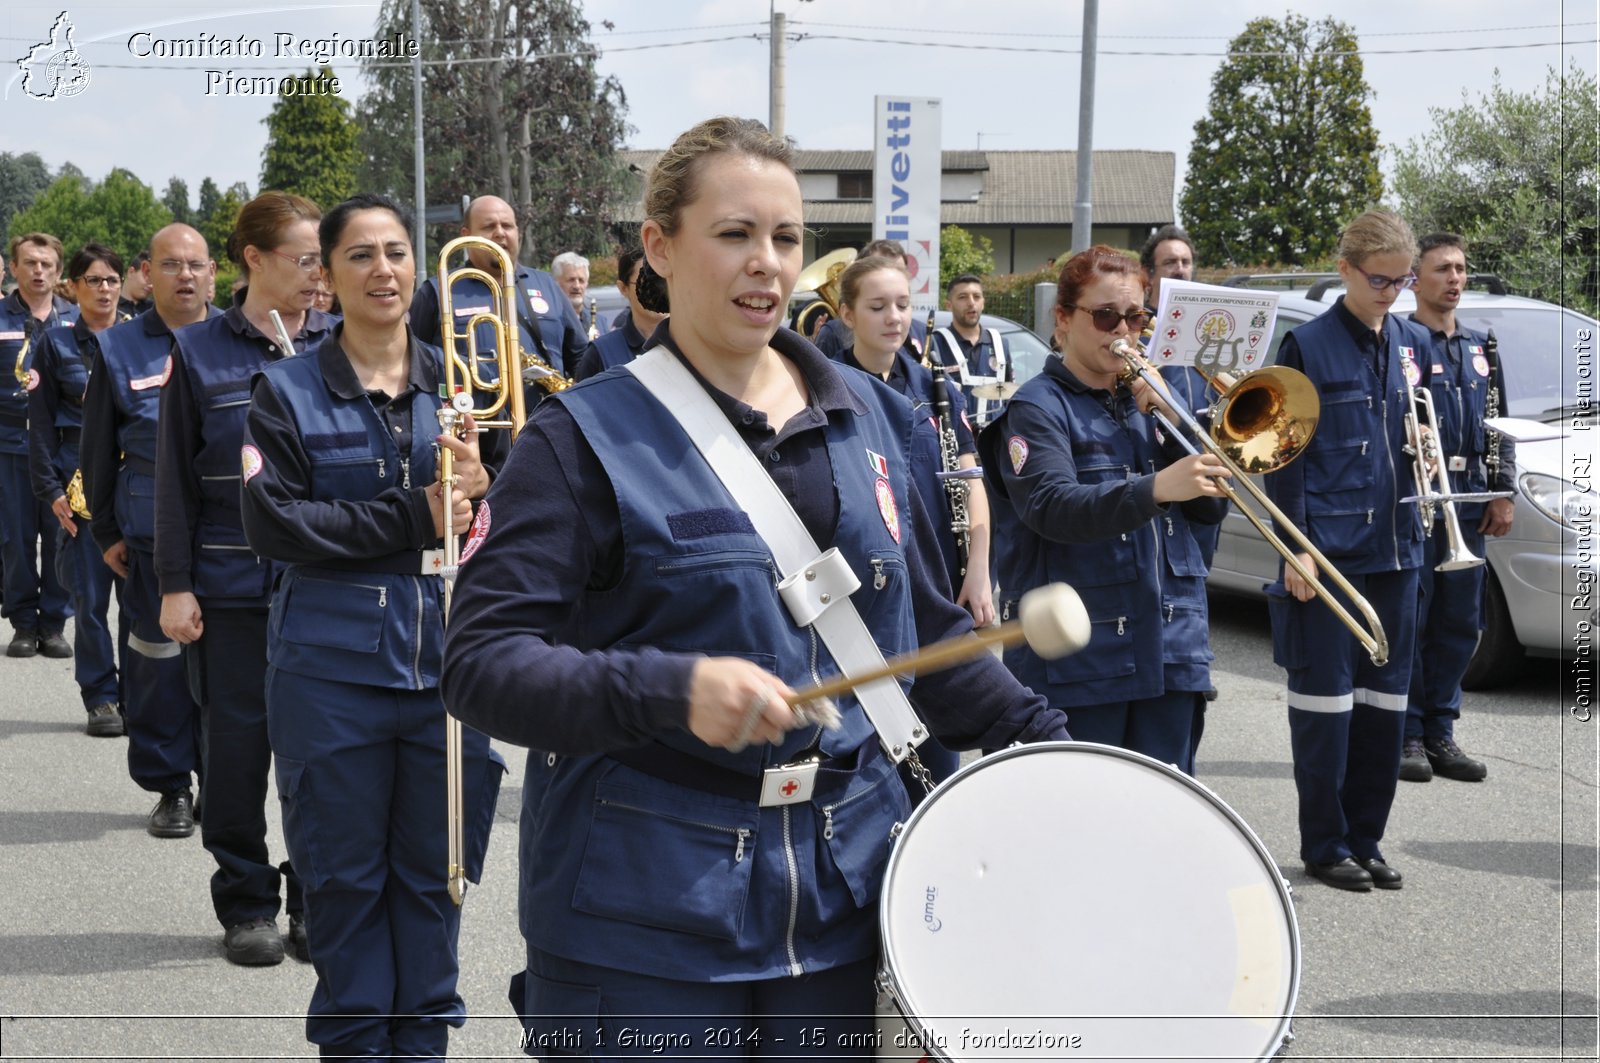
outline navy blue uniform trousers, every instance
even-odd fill
[[[132,547],[128,548],[128,576],[124,582],[121,611],[127,633],[121,660],[125,691],[124,712],[128,742],[129,774],[135,783],[149,792],[166,794],[190,788],[201,764],[201,715],[189,685],[180,645],[166,637],[159,625],[160,599],[152,554]]]
[[[1486,565],[1440,573],[1433,569],[1448,553],[1444,522],[1440,519],[1426,542],[1420,578],[1418,632],[1405,727],[1406,739],[1423,739],[1434,742],[1453,739],[1455,721],[1459,718],[1462,696],[1461,683],[1479,641]],[[1461,520],[1462,542],[1478,557],[1484,556],[1484,535],[1476,530],[1480,516],[1463,513]]]
[[[218,864],[211,881],[212,900],[219,922],[225,928],[257,918],[275,918],[280,906],[279,887],[284,884],[287,911],[297,915],[302,907],[299,884],[288,862],[277,866],[269,862],[265,804],[272,753],[269,743],[264,694],[267,608],[218,608],[201,599],[204,635],[183,651],[192,695],[202,708],[202,843]]]
[[[1167,690],[1160,694],[1146,699],[1065,708],[1068,726],[1074,740],[1098,743],[1136,751],[1171,765],[1192,776],[1198,737],[1195,733],[1196,721],[1203,720],[1204,694],[1192,691]]]
[[[303,886],[308,939],[319,980],[308,1011],[307,1036],[327,1056],[421,1059],[444,1059],[449,1027],[464,1024],[466,1011],[457,989],[457,942],[461,909],[450,899],[447,888],[445,710],[439,691],[385,688],[313,678],[268,667],[266,681],[268,716],[286,841]],[[467,823],[466,875],[475,882],[480,875],[503,764],[490,759],[488,738],[463,727],[463,785]]]
[[[1287,595],[1281,582],[1268,588],[1276,660],[1287,671],[1289,716],[1303,860],[1326,865],[1351,856],[1362,859],[1381,858],[1380,844],[1396,789],[1416,628],[1418,570],[1408,569],[1392,572],[1345,575],[1349,582],[1374,608],[1390,644],[1390,658],[1384,666],[1376,667],[1350,632],[1318,598],[1304,604]]]
[[[60,634],[71,611],[68,595],[56,572],[56,530],[59,526],[49,506],[35,499],[27,454],[0,454],[0,520],[5,523],[4,604],[3,614],[16,631],[37,634]]]
[[[108,622],[109,606],[114,594],[119,604],[119,629],[126,630],[127,620],[121,612],[122,582],[105,563],[102,553],[91,535],[88,522],[74,517],[78,535],[71,536],[57,524],[53,534],[56,541],[55,561],[59,582],[70,590],[74,607],[74,675],[85,707],[106,703],[120,704],[122,700],[116,654]]]

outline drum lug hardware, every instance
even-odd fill
[[[903,833],[904,827],[904,823],[896,821],[892,826],[888,836],[890,841],[894,841]]]

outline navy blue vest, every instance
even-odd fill
[[[1449,481],[1454,491],[1477,492],[1489,490],[1487,467],[1483,460],[1488,450],[1483,421],[1491,380],[1485,347],[1487,335],[1458,324],[1456,335],[1442,338],[1413,317],[1409,318],[1430,334],[1430,344],[1417,355],[1431,362],[1429,386],[1438,420],[1436,425],[1445,457],[1465,458],[1466,468],[1449,473]],[[1480,502],[1456,503],[1459,518],[1463,525],[1480,520],[1486,504]],[[1500,415],[1506,415],[1503,395]]]
[[[773,977],[865,958],[876,950],[875,907],[888,854],[888,831],[909,812],[904,789],[854,698],[843,698],[841,730],[820,734],[820,749],[856,771],[828,801],[758,809],[759,773],[767,765],[787,762],[819,737],[814,727],[794,732],[780,748],[761,746],[736,754],[698,743],[686,730],[661,741],[682,753],[749,778],[749,800],[741,801],[667,783],[603,757],[530,757],[522,826],[523,877],[520,907],[530,944],[567,957],[686,979]],[[673,419],[630,373],[599,375],[554,397],[565,405],[609,474],[620,512],[627,557],[617,587],[586,592],[562,641],[583,650],[642,645],[745,658],[797,685],[837,672],[826,649],[810,630],[797,628],[778,597],[771,553]],[[906,534],[908,407],[895,393],[859,374],[844,374],[870,413],[833,413],[825,433],[839,504],[836,545],[862,580],[852,599],[886,657],[915,645],[905,553],[880,506],[874,454],[885,460],[901,540]]]
[[[1005,663],[1021,682],[1046,697],[1054,708],[1151,698],[1169,690],[1203,690],[1209,688],[1209,650],[1204,561],[1180,507],[1175,503],[1149,523],[1089,544],[1048,541],[1024,525],[1009,500],[994,506],[999,549],[995,572],[1004,592],[1003,619],[1015,614],[1014,602],[1027,590],[1053,582],[1067,582],[1079,592],[1091,620],[1091,643],[1081,653],[1047,662],[1025,646],[1007,651]],[[1079,482],[1086,485],[1112,483],[1154,473],[1162,464],[1151,418],[1140,413],[1126,388],[1117,387],[1115,416],[1106,412],[1102,391],[1075,391],[1047,374],[1025,383],[1007,407],[1034,406],[1058,426],[1051,438],[1069,445]],[[1005,418],[985,435],[1002,443],[998,460],[1005,460]]]
[[[620,328],[610,330],[598,336],[593,342],[601,363],[601,371],[626,363],[634,357],[634,352],[628,343],[625,329]]]
[[[82,429],[83,400],[94,352],[94,335],[81,320],[70,326],[52,329],[45,333],[43,344],[35,354],[35,368],[47,361],[48,367],[39,375],[50,378],[39,386],[53,386],[57,393],[54,427],[58,429]]]
[[[28,337],[33,337],[22,367],[24,372],[31,368],[33,355],[46,330],[71,325],[77,321],[77,307],[57,297],[50,314],[42,321],[34,318],[19,292],[14,292],[0,300],[0,453],[22,455],[28,454],[28,399],[26,387],[15,375],[17,357]]]
[[[1291,365],[1309,376],[1320,397],[1320,418],[1313,438],[1295,462],[1303,464],[1306,535],[1344,573],[1370,573],[1415,568],[1421,564],[1423,535],[1418,505],[1399,500],[1416,492],[1406,445],[1404,415],[1409,407],[1403,353],[1420,367],[1431,346],[1426,329],[1392,315],[1387,317],[1386,342],[1377,367],[1356,347],[1342,316],[1332,310],[1293,330],[1303,364]],[[1270,493],[1277,473],[1269,473],[1263,478]]]
[[[372,686],[418,690],[438,687],[443,648],[443,580],[415,569],[409,573],[362,570],[375,568],[331,558],[325,565],[287,565],[272,601],[267,650],[269,663],[288,672]],[[437,391],[411,393],[411,450],[402,456],[389,429],[366,394],[354,399],[341,398],[327,384],[319,364],[336,335],[302,357],[278,360],[259,374],[293,414],[309,464],[310,502],[363,502],[394,488],[431,483],[437,476],[434,448],[440,399]],[[436,380],[442,373],[442,355],[438,348],[417,342],[412,356],[430,358]]]
[[[173,336],[181,355],[178,364],[187,375],[196,404],[202,444],[193,458],[192,473],[199,486],[200,505],[195,535],[194,594],[202,600],[229,599],[237,606],[264,605],[272,586],[276,566],[259,560],[246,543],[240,513],[240,453],[253,375],[284,355],[245,321],[237,306],[229,314],[180,328]],[[318,342],[331,329],[333,318],[311,309],[300,337],[296,337],[297,353]]]
[[[158,413],[161,388],[171,374],[173,333],[154,309],[128,322],[112,327],[99,335],[103,368],[112,383],[111,391],[117,412],[117,442],[123,458],[117,481],[116,512],[119,529],[130,547],[148,553],[154,550],[154,503]]]

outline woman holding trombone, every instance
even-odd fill
[[[447,891],[445,711],[438,687],[442,659],[444,586],[435,562],[447,526],[463,532],[490,480],[469,418],[465,438],[438,434],[443,354],[413,337],[406,323],[416,272],[405,211],[386,197],[361,194],[335,207],[320,222],[321,263],[345,316],[327,339],[301,357],[276,362],[256,377],[242,455],[244,528],[254,552],[286,566],[273,598],[268,633],[267,709],[286,839],[304,887],[308,944],[318,977],[306,1033],[325,1055],[430,1060],[444,1058],[449,1027],[463,1024],[466,1010],[456,990],[460,910]],[[467,731],[462,745],[468,830],[467,877],[477,880],[504,765],[483,735]],[[435,471],[439,446],[453,455],[455,487],[446,496]]]
[[[1014,395],[1004,415],[982,433],[983,466],[995,494],[1002,620],[1010,617],[1022,593],[1052,581],[1066,581],[1079,591],[1092,621],[1093,638],[1083,653],[1048,662],[1025,646],[1007,651],[1006,662],[1018,679],[1067,713],[1074,738],[1135,750],[1194,773],[1195,721],[1202,717],[1204,693],[1211,687],[1205,565],[1188,523],[1221,521],[1228,505],[1215,478],[1231,475],[1221,458],[1208,454],[1186,456],[1176,440],[1158,440],[1153,420],[1140,412],[1167,404],[1145,380],[1120,383],[1127,364],[1113,348],[1120,341],[1134,343],[1150,317],[1143,303],[1143,278],[1137,261],[1102,244],[1073,256],[1061,270],[1054,314],[1059,355]]]

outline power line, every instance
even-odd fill
[[[1313,52],[1309,54],[1319,58],[1359,57],[1379,55],[1405,55],[1438,54],[1571,46],[1600,43],[1599,38],[1560,41],[1521,43],[1502,43],[1442,48],[1370,49]],[[1059,48],[976,44],[961,42],[920,41],[908,40],[886,42],[879,39],[827,34],[801,34],[800,40],[834,40],[883,45],[889,43],[927,47],[1020,53],[1036,53],[1066,55],[1081,55],[1082,48]],[[1303,53],[1276,51],[1230,51],[1218,52],[1184,51],[1116,50],[1100,48],[1097,52],[1102,55],[1131,56],[1151,58],[1200,57],[1236,58],[1256,57],[1271,58],[1300,58]]]
[[[1507,27],[1375,32],[1353,32],[1357,38],[1426,36],[1452,34],[1521,32],[1535,30],[1572,28],[1597,25],[1596,21],[1587,21]],[[1081,39],[1081,34],[1051,34],[1026,31],[985,31],[962,29],[941,29],[918,27],[910,31],[916,33],[953,35],[965,37],[1026,37],[1032,39]],[[1233,40],[1237,35],[1206,35],[1188,34],[1166,35],[1140,34],[1101,34],[1098,39],[1171,40]],[[790,26],[817,26],[825,28],[906,32],[907,27],[820,22],[792,19]]]

